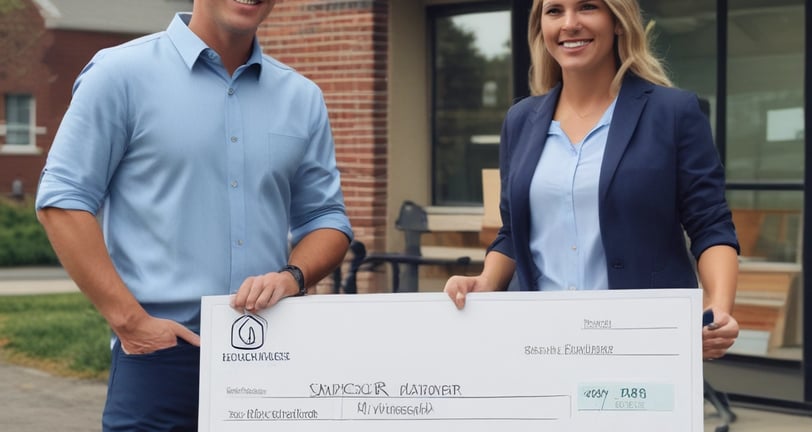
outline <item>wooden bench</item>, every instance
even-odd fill
[[[734,345],[733,352],[740,348],[750,354],[765,355],[770,351],[780,347],[793,344],[790,335],[796,331],[799,312],[792,303],[793,299],[800,295],[798,284],[802,270],[800,263],[801,252],[802,218],[801,211],[797,209],[760,209],[732,208],[732,213],[741,249],[741,257],[736,298],[733,313],[742,331],[738,348]]]
[[[776,260],[775,254],[780,251],[771,250],[767,243],[792,246],[793,240],[799,237],[801,229],[801,211],[797,209],[761,209],[733,208],[731,211],[741,250],[741,255],[746,258],[771,259]],[[787,258],[798,260],[800,243],[798,242],[795,248],[786,248],[791,256]],[[786,255],[786,251],[781,251]]]
[[[440,258],[450,258],[458,256],[468,256],[473,264],[483,264],[485,255],[485,247],[479,244],[479,235],[482,229],[482,213],[476,210],[433,207],[427,207],[428,230],[421,246],[422,256]]]
[[[796,263],[790,263],[755,261],[745,261],[740,263],[739,275],[736,298],[732,315],[736,318],[742,330],[754,334],[761,332],[767,334],[767,340],[761,352],[752,352],[765,355],[770,350],[785,345],[787,322],[794,322],[794,309],[790,308],[790,299],[796,286],[796,282],[801,273],[801,265]]]

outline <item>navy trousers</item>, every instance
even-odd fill
[[[102,418],[103,432],[135,431],[196,432],[198,421],[199,373],[200,349],[180,339],[177,346],[148,354],[130,355],[124,353],[118,341],[114,345],[105,407]]]

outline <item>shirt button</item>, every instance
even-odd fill
[[[236,91],[232,88],[229,88],[228,91],[228,95],[233,95],[235,92]]]
[[[233,181],[232,180],[231,185],[232,188],[236,188],[238,186],[238,182],[237,181]]]
[[[237,240],[237,242],[236,242],[238,246],[242,246],[244,243],[244,241],[242,240]]]
[[[575,251],[577,250],[577,247],[578,246],[575,245],[571,246],[571,248],[574,252]]]
[[[230,139],[231,142],[234,143],[238,142],[238,138],[236,136],[232,136]]]

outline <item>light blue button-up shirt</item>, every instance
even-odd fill
[[[315,84],[270,57],[264,56],[256,40],[249,60],[229,76],[217,54],[188,29],[189,14],[178,14],[166,30],[99,52],[80,74],[74,86],[73,99],[57,134],[40,180],[36,208],[54,207],[100,213],[107,249],[123,281],[151,315],[176,320],[198,332],[201,296],[234,293],[246,277],[278,270],[287,263],[290,239],[295,243],[314,229],[331,228],[352,236],[342,197],[332,137],[322,93]]]
[[[530,185],[531,231],[530,249],[539,273],[537,283],[540,290],[586,290],[609,289],[605,252],[601,238],[598,208],[598,196],[599,178],[608,133],[615,105],[613,101],[596,125],[580,143],[572,143],[556,121],[551,122],[545,146]]]

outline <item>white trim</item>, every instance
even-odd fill
[[[487,135],[472,135],[469,141],[473,144],[486,145],[498,145],[500,142],[500,135],[496,134],[489,134]]]
[[[186,0],[37,0],[33,0],[36,4],[40,15],[44,18],[45,29],[64,30],[84,30],[88,31],[126,33],[137,35],[148,34],[164,30],[176,12],[189,12],[192,8],[192,0]],[[111,19],[111,17],[126,17],[126,19]]]
[[[430,215],[482,215],[485,209],[481,206],[425,206],[424,209]]]
[[[51,1],[47,0],[33,0],[39,8],[40,12],[43,17],[45,21],[46,28],[50,28],[54,27],[54,23],[59,21],[63,17],[59,10]]]
[[[42,149],[33,145],[3,144],[5,145],[0,145],[0,155],[39,155],[43,153]]]

